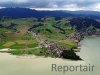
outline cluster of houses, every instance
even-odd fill
[[[67,49],[61,46],[59,46],[54,43],[47,40],[46,39],[43,43],[43,44],[47,49],[48,52],[52,54],[58,56],[56,57],[61,57],[62,52],[65,50],[70,50],[68,49]]]
[[[67,37],[72,40],[73,40],[78,44],[84,37],[82,33],[73,33]]]

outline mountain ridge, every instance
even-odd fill
[[[84,17],[96,19],[100,19],[100,15],[99,17],[100,13],[100,12],[94,11],[61,11],[63,10],[59,11],[61,10],[49,11],[42,11],[44,10],[39,11],[34,9],[24,8],[4,8],[0,9],[0,17],[6,16],[10,17],[9,16],[13,18],[26,18],[31,17],[42,18],[48,16],[64,17],[71,18],[80,17]]]

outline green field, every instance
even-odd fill
[[[66,48],[70,48],[69,49],[77,47],[76,43],[73,41],[69,39],[67,39],[67,36],[70,35],[70,34],[75,32],[75,28],[73,27],[69,24],[69,20],[65,18],[58,20],[55,19],[55,17],[48,17],[44,18],[41,18],[43,19],[39,20],[36,18],[28,18],[12,19],[4,19],[4,18],[0,20],[0,49],[8,48],[12,49],[11,54],[19,55],[24,54],[33,54],[37,55],[54,56],[51,54],[46,53],[46,49],[45,48],[44,50],[42,45],[41,48],[37,48],[36,50],[36,47],[39,47],[39,42],[36,38],[36,37],[33,36],[32,33],[33,32],[37,33],[39,36],[37,37],[41,40],[47,40],[52,41],[59,46],[62,46]],[[29,49],[32,48],[34,49]],[[27,49],[29,50],[24,50]]]

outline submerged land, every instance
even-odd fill
[[[2,52],[7,52],[14,55],[20,55],[33,54],[39,56],[51,57],[60,58],[70,59],[77,60],[81,60],[81,58],[77,55],[76,54],[77,50],[79,53],[80,49],[79,46],[80,46],[79,42],[86,36],[93,36],[91,35],[99,36],[100,34],[100,22],[97,21],[93,19],[84,17],[71,17],[73,18],[65,17],[50,16],[36,17],[18,17],[16,18],[11,16],[5,15],[7,16],[1,16],[0,21],[0,49],[4,49],[6,48],[9,50],[1,51]],[[28,11],[30,11],[29,9]],[[32,9],[31,11],[33,11]],[[14,9],[15,11],[15,8]],[[24,10],[25,12],[25,9]]]

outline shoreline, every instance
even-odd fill
[[[59,58],[64,59],[76,60],[80,60],[80,57],[77,55],[74,56],[76,57],[72,59],[70,56],[70,58],[64,57],[54,57],[42,55],[44,57]],[[67,52],[72,52],[76,54],[76,52],[80,52],[81,48],[81,45],[78,45],[77,48],[67,51],[66,57],[68,53],[68,57],[70,53]],[[11,53],[11,49],[13,51],[14,50],[18,50],[16,49],[4,48],[2,49],[0,49],[0,52],[3,53]],[[31,54],[22,54],[23,55],[29,55]],[[95,36],[90,36],[93,37],[97,37]],[[82,40],[79,42],[78,42],[79,44]],[[34,55],[34,53],[32,54],[31,55]],[[19,49],[22,50],[24,49]],[[85,38],[86,38],[86,37],[85,36]],[[65,50],[65,52],[66,52],[66,51]],[[64,52],[63,51],[63,53],[64,53]],[[18,56],[19,56],[19,55],[18,54]],[[37,55],[36,54],[36,56],[37,56]],[[73,57],[73,56],[72,55],[72,57]],[[82,59],[81,58],[81,60],[82,60]]]

